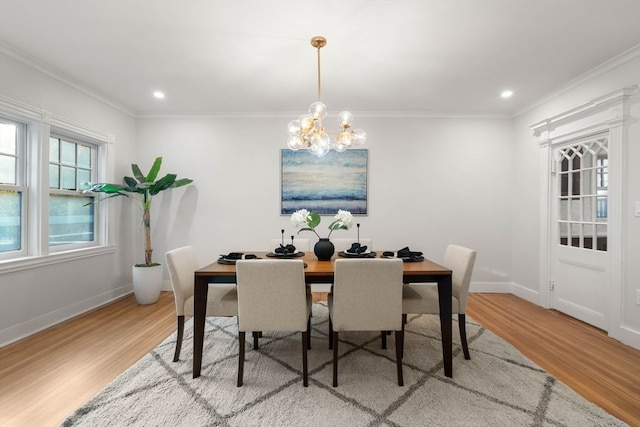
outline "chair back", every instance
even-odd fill
[[[236,275],[238,299],[238,331],[306,331],[308,316],[308,306],[307,302],[304,269],[304,264],[302,260],[288,259],[264,260],[240,260],[236,262]]]
[[[293,243],[298,251],[306,252],[310,251],[310,239],[298,239],[296,236]],[[268,251],[272,251],[277,248],[279,248],[282,243],[282,239],[281,238],[277,239],[271,239]],[[291,244],[291,239],[285,236],[284,245]]]
[[[351,248],[352,244],[358,240],[355,238],[339,238],[333,239],[332,237],[331,241],[334,245],[336,252],[344,251]],[[363,246],[367,246],[368,250],[372,250],[372,239],[360,238],[359,243]]]
[[[171,284],[173,289],[177,315],[181,316],[185,314],[184,302],[194,294],[194,273],[199,267],[196,253],[193,247],[189,246],[185,246],[168,251],[165,255],[170,277]]]
[[[443,265],[452,270],[452,295],[458,300],[459,306],[459,313],[466,313],[467,300],[471,277],[476,257],[476,251],[468,248],[452,244],[446,247],[444,256]]]
[[[402,326],[402,302],[403,262],[399,259],[336,259],[335,264],[334,284],[331,299],[331,318],[334,331],[366,331],[401,330]]]

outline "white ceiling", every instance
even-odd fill
[[[310,45],[311,36],[324,35],[329,42],[321,51],[323,100],[332,113],[346,108],[354,112],[378,114],[511,116],[612,58],[640,44],[640,0],[463,0],[323,1],[103,0],[0,0],[0,48],[6,53],[20,57],[139,116],[174,114],[227,114],[302,113],[317,96],[316,50]],[[514,90],[514,96],[506,101],[498,96],[505,87]],[[166,99],[158,101],[151,96],[155,89],[166,91]]]

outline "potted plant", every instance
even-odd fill
[[[125,196],[136,202],[142,213],[142,219],[145,231],[145,263],[133,265],[133,277],[134,293],[139,304],[148,304],[155,303],[158,299],[162,283],[162,268],[161,264],[153,262],[152,256],[150,214],[152,198],[159,193],[166,190],[183,186],[194,181],[187,178],[177,179],[177,174],[167,174],[161,178],[156,180],[162,164],[162,157],[157,157],[147,175],[143,175],[137,164],[132,164],[131,167],[134,177],[124,176],[124,184],[94,183],[87,183],[88,188],[82,192],[104,193],[106,197],[102,197],[87,205],[118,196]]]

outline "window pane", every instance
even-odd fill
[[[580,224],[572,223],[570,224],[571,242],[571,246],[576,247],[580,247]]]
[[[564,222],[560,223],[559,224],[559,228],[560,242],[558,242],[562,245],[568,245],[568,224]]]
[[[597,250],[602,251],[607,251],[607,226],[605,225],[597,225],[596,227],[597,239]]]
[[[593,239],[594,230],[594,226],[591,224],[584,224],[583,228],[584,232],[584,248],[589,249],[593,249],[593,245],[594,237]]]
[[[91,181],[91,171],[89,170],[79,169],[78,172],[78,190],[84,190],[88,188],[89,187],[85,184]]]
[[[16,126],[12,124],[0,123],[0,152],[6,154],[12,155],[16,155],[17,151],[16,136]]]
[[[17,184],[16,179],[16,162],[17,158],[12,156],[0,155],[0,183],[7,184]]]
[[[50,162],[59,163],[59,140],[56,138],[50,138],[49,160]]]
[[[51,165],[50,163],[49,168],[49,187],[52,188],[59,188],[60,183],[59,180],[59,166],[57,165]]]
[[[50,195],[49,218],[49,224],[50,228],[49,243],[52,246],[63,244],[92,241],[94,240],[94,205],[84,206],[86,204],[91,202],[95,199],[90,196],[78,196]]]
[[[91,148],[87,146],[79,145],[77,147],[77,167],[90,168],[91,166]]]
[[[21,249],[21,219],[22,215],[21,208],[21,199],[22,195],[21,192],[0,190],[0,252],[16,251]]]
[[[60,163],[72,165],[76,165],[76,145],[77,144],[62,140],[61,143],[61,159]]]
[[[76,189],[76,169],[71,167],[61,166],[61,178],[60,189],[68,189],[72,190]]]
[[[595,210],[594,207],[594,202],[595,198],[593,197],[588,196],[583,198],[583,214],[582,212],[583,217],[582,220],[585,221],[589,222],[594,221],[593,214]]]

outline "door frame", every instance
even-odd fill
[[[533,135],[538,138],[540,150],[539,162],[540,178],[540,223],[539,304],[548,309],[551,305],[551,295],[550,290],[556,242],[552,241],[554,223],[551,221],[555,216],[551,213],[553,192],[552,165],[554,161],[552,157],[554,147],[566,143],[572,140],[606,132],[609,138],[608,246],[609,268],[608,284],[610,288],[609,299],[605,316],[608,320],[607,331],[612,338],[619,338],[619,333],[623,277],[622,260],[622,204],[626,188],[623,178],[626,174],[626,164],[625,157],[627,150],[626,128],[630,119],[629,108],[627,101],[636,91],[636,86],[622,88],[530,125]]]

